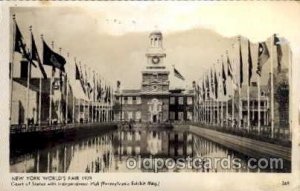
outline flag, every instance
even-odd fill
[[[207,77],[206,80],[206,98],[208,99],[210,96],[210,87],[209,89],[210,85],[209,80],[209,75],[205,76]]]
[[[251,85],[251,81],[252,73],[253,65],[252,61],[251,52],[250,42],[248,39],[248,83],[249,87]]]
[[[216,71],[215,69],[214,77],[215,91],[214,89],[215,93],[215,97],[217,100],[218,96],[218,80],[216,72]]]
[[[101,100],[102,92],[101,83],[101,79],[98,83],[97,92],[97,100],[101,101],[99,100]]]
[[[66,63],[66,61],[64,57],[59,54],[55,52],[47,45],[45,41],[43,41],[43,53],[44,51],[43,59],[43,63],[46,65],[52,66],[59,69],[63,72],[65,72],[65,70],[64,66]]]
[[[268,60],[270,56],[269,53],[267,46],[265,42],[261,42],[260,44],[259,42],[258,54],[258,58],[257,71],[256,71],[259,76],[261,76],[262,67],[264,63]]]
[[[111,89],[109,85],[108,90],[108,101],[110,104],[111,100]]]
[[[81,79],[79,70],[77,65],[75,62],[75,78],[76,80],[80,80]]]
[[[282,54],[282,50],[279,38],[275,35],[277,34],[274,34],[274,45],[276,46],[277,56],[277,64],[278,62],[277,68],[279,74],[281,71],[281,66]]]
[[[227,70],[228,68],[227,74],[230,78],[231,76],[232,81],[233,79],[233,73],[230,61],[228,55],[227,56]]]
[[[93,91],[93,89],[91,83],[88,82],[89,92],[92,93]]]
[[[17,52],[21,53],[35,68],[37,66],[32,62],[31,61],[30,56],[29,58],[29,54],[26,50],[26,46],[23,42],[23,37],[19,28],[16,22],[15,21],[15,26],[14,43],[14,51]]]
[[[47,80],[47,75],[41,62],[37,49],[33,34],[31,32],[31,59],[32,65],[33,63],[32,61],[37,61],[38,63],[39,68],[45,80],[46,78]]]
[[[175,66],[174,69],[174,73],[175,77],[176,77],[182,80],[185,80],[185,78],[180,74],[178,70],[176,70]]]
[[[222,74],[223,88],[224,95],[226,95],[227,94],[226,83],[227,78],[226,75],[224,67],[224,65],[222,62]]]
[[[211,77],[210,84],[210,88],[211,92],[210,90],[210,96],[214,96],[215,92],[214,85],[214,81],[213,72],[211,68]]]
[[[204,101],[206,96],[205,97],[206,94],[205,83],[203,79],[202,84],[202,89],[203,93],[202,91],[203,94],[202,95]]]
[[[83,77],[84,79],[84,77],[82,73],[81,65],[78,66],[80,66],[79,75],[80,82],[82,89],[84,93],[85,95],[86,93],[85,84],[84,81]]]
[[[14,49],[15,52],[18,52],[24,55],[26,54],[25,44],[23,42],[23,37],[18,26],[16,22],[15,23],[15,30]]]
[[[241,42],[239,45],[239,50],[240,64],[240,85],[239,83],[240,87],[242,87],[243,81],[243,64],[242,55],[241,46]]]

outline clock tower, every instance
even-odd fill
[[[149,42],[147,51],[146,55],[147,61],[145,68],[142,72],[142,88],[141,86],[142,93],[151,94],[168,94],[169,90],[169,72],[166,68],[165,63],[166,54],[163,47],[163,36],[161,32],[159,31],[154,31],[150,33],[149,38]]]

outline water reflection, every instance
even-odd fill
[[[225,148],[215,143],[185,131],[157,130],[120,130],[70,143],[63,143],[50,148],[40,149],[35,152],[16,157],[11,157],[11,172],[84,172],[88,173],[111,172],[131,172],[148,171],[153,172],[153,169],[138,168],[129,170],[126,166],[126,160],[130,157],[139,157],[142,159],[149,157],[171,158],[175,159],[181,157],[208,157],[215,158],[220,157],[232,159],[236,157],[242,159],[241,164],[246,165],[247,157]],[[220,164],[211,168],[201,168],[183,169],[175,168],[170,170],[165,168],[159,171],[175,171],[216,172],[228,171],[233,172],[246,172],[251,171],[247,168],[237,169],[223,169]]]

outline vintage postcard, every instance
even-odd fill
[[[300,22],[300,3],[294,1],[97,1],[1,1],[1,75],[2,101],[0,145],[1,159],[1,190],[162,190],[300,190],[300,155],[299,98]]]

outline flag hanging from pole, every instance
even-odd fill
[[[261,76],[262,68],[263,64],[268,60],[270,56],[267,46],[265,42],[261,42],[260,44],[259,42],[258,53],[258,58],[257,71],[256,71],[259,76]]]
[[[65,72],[65,70],[64,66],[66,63],[66,61],[64,57],[59,54],[55,52],[49,47],[45,41],[43,41],[43,53],[44,51],[43,59],[43,63],[46,65],[52,66],[59,69],[63,72]]]
[[[29,56],[29,54],[26,50],[26,46],[23,41],[23,37],[21,32],[15,20],[15,26],[14,43],[14,51],[16,52],[20,52],[18,53],[22,54],[35,68],[36,66],[31,60]]]
[[[75,79],[78,80],[80,79],[80,73],[77,65],[75,62]]]
[[[205,87],[206,91],[206,98],[207,100],[210,96],[210,88],[209,77],[209,73],[206,77],[206,89]]]
[[[24,45],[23,41],[23,37],[19,28],[16,22],[15,23],[15,32],[14,36],[15,34],[14,50],[16,52],[18,52],[24,55],[26,55],[25,43]]]
[[[243,65],[242,52],[241,47],[241,43],[239,40],[239,50],[240,64],[240,69],[239,67],[240,71],[240,85],[239,83],[240,87],[242,87],[243,81]]]
[[[277,56],[277,64],[278,62],[277,68],[279,74],[281,72],[281,68],[282,54],[282,50],[279,38],[275,35],[277,34],[274,34],[274,45],[276,46]]]
[[[82,71],[81,64],[79,61],[79,65],[80,69],[78,70],[79,74],[79,78],[82,89],[84,93],[85,95],[86,93],[85,84],[84,81],[83,77],[84,78]],[[76,63],[75,62],[75,66],[78,68]]]
[[[174,73],[175,77],[176,77],[182,80],[185,80],[185,78],[180,74],[178,70],[174,67]]]
[[[222,61],[222,74],[223,88],[224,95],[227,95],[226,81],[227,79],[224,67],[224,63]]]
[[[210,84],[210,89],[211,91],[210,92],[210,96],[212,96],[210,97],[215,96],[214,82],[214,78],[212,68],[211,71],[211,78],[210,82],[211,86]]]
[[[203,79],[202,84],[202,92],[203,90],[202,94],[203,92],[202,98],[203,96],[203,100],[205,100],[206,91],[205,87],[205,83]]]
[[[46,78],[47,80],[47,75],[41,62],[37,49],[33,34],[31,32],[31,61],[37,61],[38,63],[39,68],[45,80]]]
[[[227,56],[227,68],[228,72],[227,70],[227,74],[233,81],[233,73],[230,61],[228,55]]]
[[[214,73],[214,77],[215,91],[215,98],[218,99],[218,77],[217,79],[216,69]]]
[[[251,52],[250,42],[248,39],[248,83],[249,87],[251,85],[251,81],[252,73],[253,65],[252,61]]]

